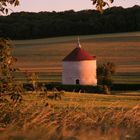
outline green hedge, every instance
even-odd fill
[[[90,93],[94,93],[97,92],[95,93],[99,92],[97,93],[101,92],[99,93],[103,92],[100,88],[96,86],[86,85],[69,85],[55,84],[47,84],[46,86],[48,90],[52,90],[53,88],[57,88],[57,90],[61,91],[59,90],[63,90],[71,92],[82,92],[82,93],[86,92]]]
[[[98,93],[104,93],[105,91],[105,90],[102,85],[98,86],[84,85],[70,85],[54,84],[48,84],[46,85],[47,89],[52,90],[53,88],[57,88],[59,90],[63,90],[73,92],[71,91],[80,92],[78,91],[82,92],[93,93],[93,92]],[[123,90],[121,91],[126,91],[130,90],[133,91],[140,90],[140,84],[113,84],[111,88],[111,90],[118,91]]]
[[[103,91],[103,89],[99,86],[84,85],[63,85],[59,83],[48,83],[50,84],[44,83],[38,83],[38,86],[41,87],[42,85],[46,85],[44,86],[48,89],[46,90],[54,90],[52,89],[57,88],[58,91],[65,90],[63,91],[76,92],[80,92],[85,93],[83,92],[90,93],[102,93]],[[33,87],[32,84],[26,83],[24,83],[23,86],[26,91],[33,91]]]
[[[121,90],[126,91],[130,90],[133,91],[140,90],[140,84],[113,84],[113,87],[112,85],[111,90],[120,91]]]
[[[46,90],[54,90],[52,89],[57,88],[57,90],[61,91],[62,90],[72,92],[93,93],[105,93],[105,88],[104,90],[103,86],[99,86],[83,85],[64,85],[60,83],[38,83],[38,86],[41,87],[42,85],[46,85],[44,86],[48,89]],[[132,90],[130,91],[134,90],[132,91],[136,90],[140,90],[140,84],[114,84],[111,88],[111,90],[118,91],[123,91]],[[28,91],[32,91],[33,89],[33,88],[32,84],[24,83],[23,87]]]

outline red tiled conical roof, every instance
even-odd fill
[[[78,61],[91,60],[95,60],[96,58],[96,56],[92,56],[86,52],[83,48],[79,47],[76,47],[73,51],[64,58],[63,61]]]
[[[90,60],[94,60],[97,58],[94,56],[92,56],[86,52],[82,47],[81,49],[81,43],[80,45],[79,36],[78,38],[77,47],[69,54],[62,60],[65,61],[79,61]]]

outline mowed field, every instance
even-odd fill
[[[140,32],[136,32],[132,33],[125,33],[111,34],[97,35],[79,36],[80,38],[81,43],[82,47],[92,55],[96,55],[97,59],[97,64],[103,63],[109,61],[115,63],[117,72],[115,76],[114,77],[114,81],[117,83],[140,83]],[[67,37],[62,37],[42,39],[28,40],[21,40],[15,41],[13,42],[14,46],[13,55],[19,60],[16,62],[16,66],[20,68],[22,72],[27,71],[31,71],[38,72],[39,78],[42,81],[57,82],[61,82],[62,64],[62,59],[73,50],[76,46],[77,40],[77,36],[69,36]],[[23,79],[24,74],[18,74],[17,79]]]

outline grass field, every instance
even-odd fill
[[[23,96],[23,97],[26,101],[27,104],[30,104],[31,101],[35,102],[41,105],[42,105],[42,103],[40,104],[41,99],[44,102],[46,100],[49,104],[55,108],[60,107],[58,108],[62,108],[68,106],[73,107],[75,108],[76,106],[80,108],[88,108],[86,107],[93,108],[95,107],[100,108],[115,108],[122,109],[120,108],[130,109],[136,106],[140,106],[140,98],[138,90],[137,92],[132,92],[122,93],[115,95],[116,94],[112,95],[96,94],[81,93],[69,92],[65,92],[64,96],[63,94],[62,96],[62,100],[47,100],[45,99],[44,101],[45,95],[43,98],[39,96],[39,93],[31,94]]]
[[[140,96],[135,96],[113,95],[86,94],[70,93],[66,93],[62,96],[62,100],[55,100],[47,99],[44,95],[43,97],[38,93],[27,93],[23,95],[23,99],[22,103],[16,105],[11,103],[12,104],[4,104],[0,103],[0,139],[3,140],[89,140],[87,139],[94,140],[139,140],[140,138],[139,131],[140,133]]]
[[[117,72],[114,78],[115,82],[122,83],[140,83],[140,54],[139,56],[140,50],[140,32],[135,32],[133,33],[108,34],[102,35],[98,35],[80,36],[81,43],[82,47],[92,55],[96,55],[97,57],[97,62],[98,64],[109,61],[113,62],[116,64],[116,68]],[[42,72],[44,73],[40,73],[40,79],[50,81],[61,81],[61,75],[62,69],[61,67],[62,63],[62,59],[75,48],[77,39],[77,36],[70,36],[66,37],[62,37],[42,39],[30,40],[23,40],[14,41],[14,54],[18,59],[16,66],[20,67],[22,71],[29,71]]]

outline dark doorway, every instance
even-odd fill
[[[79,85],[80,83],[79,79],[76,79],[76,85]]]

